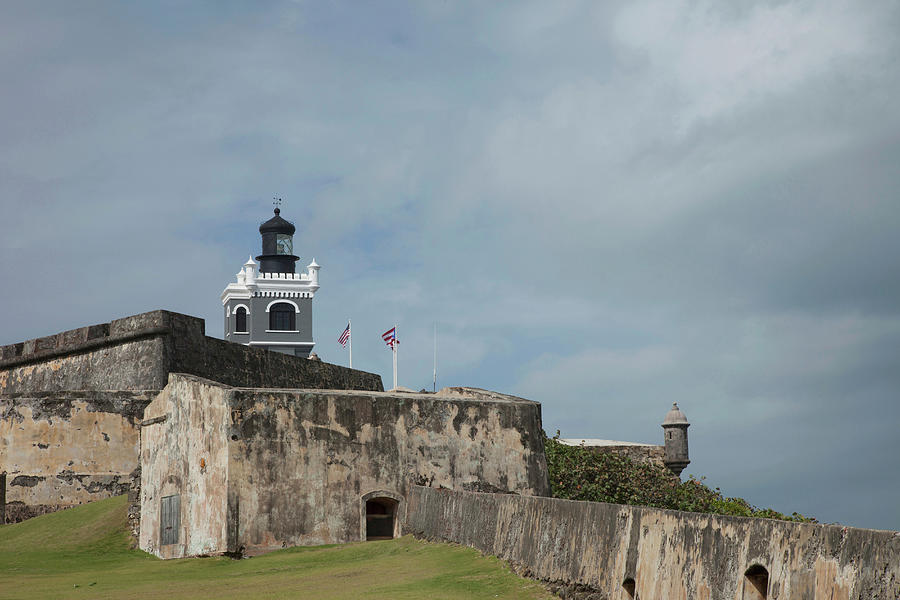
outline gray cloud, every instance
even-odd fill
[[[354,318],[355,365],[390,376],[390,357],[378,335],[396,322],[401,332],[401,384],[430,386],[432,325],[438,323],[439,384],[479,385],[543,401],[545,428],[573,435],[659,441],[659,422],[673,399],[691,418],[692,471],[753,502],[861,526],[900,529],[897,424],[900,252],[897,168],[900,133],[897,8],[838,1],[726,5],[705,2],[525,3],[509,6],[392,3],[378,6],[297,3],[83,7],[66,4],[12,5],[0,8],[0,140],[1,344],[162,306],[204,317],[210,334],[221,335],[218,295],[249,254],[258,252],[257,224],[266,218],[272,194],[286,198],[284,214],[298,224],[297,250],[324,265],[315,323],[319,354],[338,363],[346,359],[334,341],[348,316]]]

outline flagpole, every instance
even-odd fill
[[[433,392],[436,392],[436,321],[434,324],[434,345],[433,366]]]
[[[395,390],[398,386],[397,363],[397,348],[398,344],[397,341],[396,328],[395,324],[394,335],[394,343],[392,344],[393,356],[393,387]]]
[[[348,318],[348,332],[349,354],[349,368],[353,369],[352,364],[352,331],[351,322]]]

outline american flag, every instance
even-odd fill
[[[349,341],[351,333],[350,325],[348,322],[348,325],[340,336],[338,340],[340,344],[344,347],[346,347],[348,341]]]
[[[382,335],[384,342],[393,349],[395,344],[399,344],[399,340],[397,340],[396,335],[396,327],[393,327]]]

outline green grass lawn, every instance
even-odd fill
[[[459,599],[463,598],[550,599],[551,595],[537,583],[516,576],[502,562],[467,548],[419,541],[409,537],[387,541],[288,549],[249,559],[235,560],[220,557],[163,561],[138,550],[131,550],[126,532],[126,498],[122,496],[31,519],[21,524],[0,526],[0,599],[21,598],[233,598],[284,598]]]

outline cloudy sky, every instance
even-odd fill
[[[835,1],[733,3],[665,0],[658,2],[373,3],[311,2],[4,3],[0,9],[0,345],[159,308],[201,316],[212,336],[222,336],[220,293],[250,254],[260,253],[257,226],[271,215],[273,195],[284,198],[283,215],[298,226],[294,252],[323,265],[313,320],[319,355],[345,365],[348,356],[335,342],[349,316],[354,322],[354,366],[379,373],[390,386],[391,358],[379,335],[396,322],[400,338],[400,384],[418,389],[431,386],[433,327],[438,331],[438,385],[472,385],[542,401],[545,430],[551,434],[662,443],[661,419],[676,400],[690,419],[691,464],[686,471],[758,505],[858,526],[900,530],[900,31],[897,3]]]

